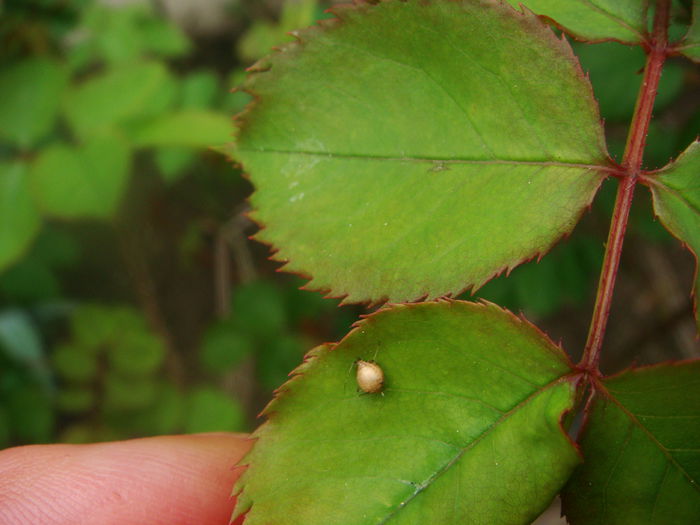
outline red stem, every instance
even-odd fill
[[[665,60],[669,51],[667,34],[670,0],[658,0],[652,35],[647,45],[647,58],[644,74],[628,136],[622,163],[625,174],[620,180],[614,210],[590,328],[582,359],[578,367],[595,376],[599,375],[598,367],[603,340],[611,307],[614,287],[622,251],[623,243],[635,188],[641,172],[645,143],[652,114],[659,81]]]

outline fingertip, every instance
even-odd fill
[[[0,515],[5,525],[40,523],[47,525],[80,524],[191,524],[228,524],[234,503],[230,495],[232,486],[244,469],[234,468],[253,443],[247,435],[214,433],[194,435],[168,436],[89,445],[48,445],[21,447],[0,451]]]

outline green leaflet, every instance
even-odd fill
[[[266,410],[269,420],[256,432],[257,443],[243,463],[249,465],[234,489],[239,493],[236,515],[247,511],[246,525],[274,523],[288,525],[392,523],[527,524],[546,508],[580,459],[560,426],[561,416],[573,405],[574,387],[566,355],[531,325],[493,305],[444,301],[392,307],[364,319],[340,344],[315,348]],[[375,360],[385,373],[383,394],[361,394],[357,391],[354,362],[358,359]]]
[[[627,43],[639,43],[644,41],[647,29],[648,0],[506,0],[515,7],[522,4],[537,14],[545,16],[552,20],[566,31],[580,39],[597,41],[606,40],[616,40]]]
[[[394,302],[441,296],[485,283],[492,276],[548,250],[561,236],[570,231],[594,195],[609,164],[595,102],[566,41],[558,40],[540,20],[494,1],[394,1],[335,10],[339,18],[301,33],[301,43],[290,45],[257,64],[245,87],[260,98],[243,118],[234,156],[241,161],[256,187],[253,218],[265,226],[256,238],[275,247],[277,260],[288,262],[283,269],[311,277],[309,288],[328,291],[348,302]]]
[[[9,66],[4,66],[0,72],[0,137],[23,149],[31,148],[50,131],[54,124],[58,111],[60,97],[67,81],[66,72],[61,64],[45,59],[34,58],[21,61]]]
[[[32,199],[29,184],[26,165],[19,162],[0,164],[0,272],[22,255],[36,235],[40,227],[40,216]]]
[[[679,50],[687,57],[696,62],[700,62],[700,2],[697,0],[693,0],[692,15],[692,22],[684,39],[679,46]]]
[[[128,178],[131,159],[131,150],[121,137],[111,134],[91,137],[86,143],[78,147],[56,144],[45,148],[38,156],[31,169],[33,194],[43,211],[50,215],[67,219],[90,218],[99,218],[106,219],[112,217],[118,206]]]
[[[594,400],[580,444],[585,462],[577,469],[563,494],[563,507],[566,515],[572,525],[600,524],[622,525],[692,524],[700,521],[700,388],[700,361],[659,365],[627,371],[604,382],[604,387]]]
[[[665,168],[651,180],[650,188],[653,198],[654,211],[668,230],[688,247],[695,254],[696,262],[700,251],[700,141],[695,141],[676,160]],[[696,265],[695,286],[694,290],[696,317],[700,326],[700,319],[698,309],[698,288],[700,281]]]

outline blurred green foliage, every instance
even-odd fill
[[[314,292],[300,291],[302,279],[274,275],[265,250],[246,241],[248,226],[230,236],[229,221],[239,215],[250,188],[218,153],[234,134],[232,116],[252,100],[249,94],[228,91],[243,82],[245,69],[278,45],[294,40],[288,33],[324,17],[328,3],[317,0],[284,0],[277,11],[264,2],[237,2],[235,32],[211,44],[207,38],[194,38],[164,16],[156,2],[138,2],[116,7],[90,0],[5,0],[0,21],[0,446],[57,441],[84,442],[168,433],[251,429],[255,415],[312,346],[342,337],[363,309],[342,307]],[[614,197],[614,186],[607,183],[575,232],[539,261],[531,261],[486,284],[475,294],[538,320],[592,300]],[[642,51],[613,43],[589,45],[572,43],[600,103],[612,155],[620,158],[644,59]],[[696,136],[700,123],[697,100],[689,105],[700,86],[700,77],[687,61],[670,61],[664,73],[647,151],[647,165],[661,167]],[[670,236],[652,219],[647,199],[637,199],[629,231],[654,242],[669,242]],[[213,270],[220,246],[237,261],[223,275]],[[252,273],[239,261],[245,254],[255,264]],[[224,295],[216,308],[213,289]]]

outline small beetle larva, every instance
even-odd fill
[[[364,393],[376,393],[381,392],[384,382],[384,372],[378,364],[372,361],[357,360],[356,364],[357,366],[356,378],[358,386]]]

